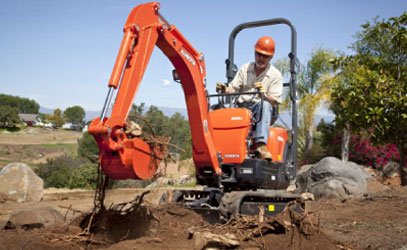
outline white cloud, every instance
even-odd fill
[[[170,85],[171,83],[171,81],[167,79],[162,79],[163,85],[166,86]]]

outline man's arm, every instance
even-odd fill
[[[283,80],[282,76],[280,72],[275,72],[277,73],[273,79],[267,86],[265,93],[265,99],[271,103],[272,105],[276,105],[282,102],[283,88]]]

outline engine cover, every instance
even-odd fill
[[[226,109],[220,109],[209,112],[209,123],[216,151],[222,158],[222,164],[239,163],[243,162],[247,155],[247,148],[246,141],[251,125],[251,111],[244,108],[230,108]]]

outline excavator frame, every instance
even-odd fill
[[[291,30],[291,51],[289,55],[291,63],[291,75],[290,82],[284,85],[289,87],[292,104],[292,128],[288,131],[278,128],[273,128],[275,133],[274,141],[282,141],[282,146],[278,154],[279,160],[272,162],[256,158],[249,150],[244,149],[238,154],[230,154],[229,159],[220,152],[219,144],[226,144],[214,135],[225,135],[224,131],[233,131],[241,129],[240,125],[229,126],[228,121],[241,120],[245,123],[240,141],[244,144],[251,138],[246,138],[252,121],[249,111],[243,108],[237,108],[226,110],[210,110],[210,98],[215,95],[208,95],[206,89],[206,69],[203,54],[196,51],[175,26],[170,24],[159,12],[160,5],[157,1],[139,5],[132,10],[123,28],[124,34],[118,55],[108,84],[109,90],[101,115],[92,121],[88,130],[94,137],[99,147],[99,159],[102,170],[109,177],[115,179],[137,179],[146,180],[152,178],[165,154],[162,148],[150,145],[139,137],[129,136],[126,132],[128,114],[154,48],[156,46],[167,56],[175,68],[174,75],[176,75],[182,87],[185,97],[192,137],[192,155],[196,170],[197,182],[205,186],[204,190],[178,190],[168,197],[163,197],[163,201],[181,202],[185,205],[205,213],[214,212],[224,218],[239,214],[257,214],[261,207],[265,208],[265,215],[272,215],[282,211],[288,202],[299,197],[293,194],[288,194],[285,190],[296,174],[297,117],[296,96],[296,32],[294,27],[288,20],[280,18],[246,23],[237,26],[232,32],[229,39],[229,55],[226,61],[228,83],[232,80],[237,71],[234,61],[234,42],[237,35],[242,29],[279,24],[287,24]],[[116,89],[117,91],[110,118],[107,114]],[[219,122],[224,116],[228,116],[232,112],[231,119]],[[230,132],[226,138],[233,138],[234,134]],[[241,121],[235,124],[243,124]]]

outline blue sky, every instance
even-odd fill
[[[102,0],[37,0],[33,1],[9,0],[0,0],[0,93],[32,98],[42,106],[53,109],[58,108],[64,109],[77,104],[88,110],[100,110],[107,94],[107,82],[111,73],[122,37],[122,28],[132,8],[143,2],[123,0],[112,1]],[[298,39],[298,57],[302,63],[306,62],[313,49],[320,47],[351,53],[348,47],[354,40],[353,35],[361,30],[360,25],[372,20],[376,16],[387,18],[400,15],[407,10],[407,0],[310,0],[306,1],[296,0],[287,1],[279,0],[262,1],[254,0],[215,1],[179,0],[162,0],[160,12],[168,21],[176,26],[198,51],[203,52],[206,60],[208,87],[209,92],[213,94],[216,81],[225,81],[225,63],[229,34],[236,25],[245,22],[281,17],[289,19],[297,29]],[[167,58],[157,48],[154,52],[140,88],[135,99],[136,103],[144,102],[151,105],[181,108],[185,106],[183,94],[180,86],[172,81],[171,73],[172,67]],[[237,36],[235,58],[238,66],[253,59],[253,44],[261,35],[269,35],[275,38],[277,44],[275,60],[287,56],[289,50],[290,36],[289,29],[283,25],[243,31]]]

